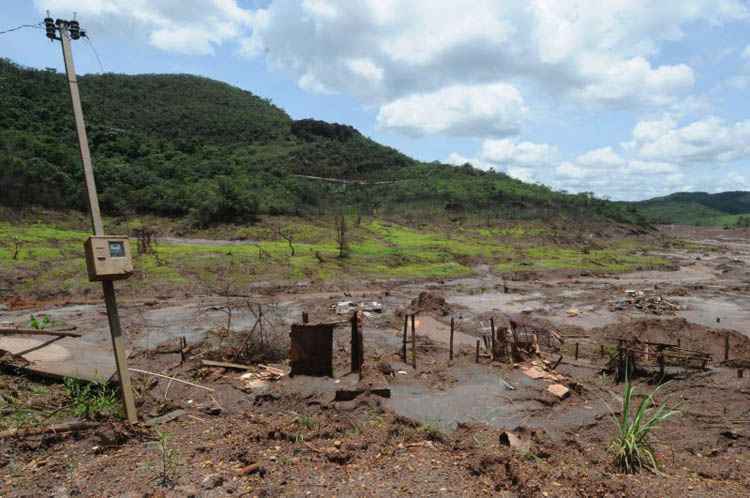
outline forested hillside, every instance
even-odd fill
[[[472,213],[500,217],[531,217],[569,215],[636,221],[635,210],[584,195],[564,195],[539,185],[526,184],[500,173],[480,171],[468,165],[458,167],[435,163],[421,163],[365,137],[352,127],[309,119],[295,121],[269,101],[221,82],[189,75],[130,75],[106,74],[80,77],[80,86],[102,207],[107,214],[148,213],[170,216],[190,216],[198,225],[221,221],[250,222],[259,214],[325,213],[349,209],[367,213],[409,209],[433,214]],[[4,59],[0,63],[0,203],[13,207],[36,205],[52,208],[85,208],[82,176],[65,76],[53,71],[27,69]],[[305,179],[295,174],[363,181],[367,184],[345,184]]]
[[[732,227],[737,226],[750,226],[750,192],[740,191],[733,191],[714,194],[702,192],[689,192],[677,193],[633,204],[650,221],[654,223],[669,223],[699,225],[708,225]]]

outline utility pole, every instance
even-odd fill
[[[68,21],[60,19],[54,21],[48,14],[44,21],[47,38],[61,41],[63,56],[75,120],[81,159],[83,166],[93,233],[98,237],[104,237],[104,232],[90,153],[74,64],[71,47],[71,40],[76,40],[85,35],[80,29],[79,23],[75,20]],[[120,383],[122,399],[125,413],[130,423],[137,423],[137,417],[120,322],[113,280],[103,278],[102,283],[118,377]]]

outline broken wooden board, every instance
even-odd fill
[[[0,349],[18,355],[29,362],[23,369],[43,375],[61,378],[70,377],[86,381],[99,382],[111,380],[115,373],[115,367],[114,358],[111,349],[100,343],[94,344],[83,341],[77,338],[43,337],[22,337],[2,336],[0,340]]]
[[[551,394],[555,396],[559,399],[562,400],[566,398],[570,395],[570,390],[565,386],[561,384],[553,384],[547,387],[547,391]]]

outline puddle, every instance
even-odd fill
[[[544,295],[538,291],[527,295],[507,294],[499,292],[488,292],[474,295],[459,295],[450,297],[447,301],[450,304],[465,306],[473,312],[480,313],[495,309],[501,310],[504,312],[519,313],[525,310],[530,310],[542,307],[544,306]]]
[[[727,299],[713,299],[701,297],[678,297],[673,299],[684,308],[677,315],[691,322],[708,327],[732,329],[750,337],[750,307],[746,301],[744,307]],[[720,317],[720,324],[715,320]]]

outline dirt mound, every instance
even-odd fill
[[[592,331],[592,335],[604,338],[631,340],[635,339],[646,342],[656,342],[674,344],[679,344],[683,348],[700,352],[711,354],[715,364],[723,360],[726,337],[729,336],[730,358],[750,358],[750,338],[732,330],[710,328],[689,322],[681,318],[673,319],[645,319],[609,325]]]
[[[412,300],[409,309],[409,313],[417,313],[421,312],[434,313],[438,313],[443,316],[448,316],[451,312],[451,308],[447,303],[445,297],[439,294],[429,291],[422,291],[417,298]]]

